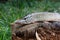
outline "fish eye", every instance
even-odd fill
[[[23,20],[26,20],[27,18],[28,17],[24,17]]]

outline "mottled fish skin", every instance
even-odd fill
[[[60,21],[60,14],[56,13],[43,12],[39,12],[41,13],[33,13],[29,15],[26,16],[25,19],[27,23],[29,23],[37,21]]]
[[[16,24],[25,24],[34,23],[36,21],[60,21],[60,14],[58,13],[46,12],[36,12],[38,13],[33,13],[26,16],[22,19],[20,19],[13,22]]]

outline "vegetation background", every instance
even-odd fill
[[[16,20],[22,18],[26,15],[33,12],[46,12],[44,11],[53,12],[59,12],[60,14],[60,0],[0,0],[0,40],[11,40],[11,28],[10,23],[11,23]]]

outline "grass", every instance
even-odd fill
[[[40,1],[32,1],[32,2],[31,1],[26,2],[26,1],[23,1],[21,3],[19,2],[17,3],[15,0],[14,2],[13,1],[12,2],[0,3],[0,40],[11,40],[11,26],[10,26],[10,23],[12,23],[14,21],[18,19],[20,19],[23,18],[26,15],[33,12],[44,12],[44,11],[50,11],[50,12],[59,12],[60,13],[60,2],[50,2],[50,1],[47,1],[47,4],[46,1],[42,1],[41,3]],[[12,3],[13,2],[13,3]]]

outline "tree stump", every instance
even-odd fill
[[[60,40],[60,14],[56,13],[44,12],[39,12],[41,13],[37,13],[33,14],[35,13],[30,14],[23,18],[24,19],[13,21],[15,22],[11,24],[12,28],[12,40]],[[47,13],[47,14],[46,15],[46,13]]]

